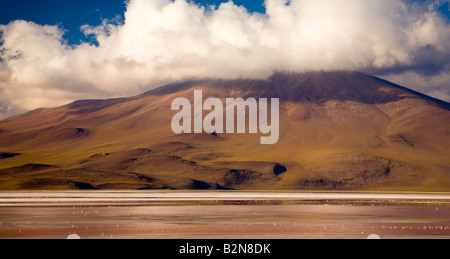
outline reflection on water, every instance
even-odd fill
[[[432,194],[382,193],[326,193],[264,192],[137,192],[0,192],[0,238],[65,238],[71,234],[76,234],[83,238],[247,238],[366,238],[371,234],[376,234],[384,238],[450,238],[450,195],[443,193]]]

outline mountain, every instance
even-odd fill
[[[0,189],[9,190],[44,189],[167,189],[310,190],[394,190],[417,191],[450,191],[450,104],[371,76],[355,72],[310,72],[301,74],[289,73],[277,73],[265,80],[199,80],[167,85],[135,97],[104,100],[82,100],[57,108],[39,109],[0,121]],[[260,134],[173,134],[170,121],[177,112],[171,110],[172,100],[181,97],[194,101],[194,90],[203,90],[203,98],[215,97],[225,101],[225,98],[280,98],[280,141],[273,145],[260,145]]]

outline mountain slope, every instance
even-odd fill
[[[259,189],[368,190],[411,190],[448,191],[450,187],[450,126],[450,105],[380,79],[353,72],[313,72],[301,74],[278,73],[266,80],[201,80],[168,85],[135,97],[107,100],[89,100],[79,101],[57,108],[35,110],[0,122],[0,153],[5,154],[0,160],[0,189]],[[185,97],[193,102],[194,90],[203,90],[203,98],[215,97],[220,98],[280,98],[280,141],[274,145],[260,145],[260,134],[189,134],[175,135],[171,129],[171,121],[176,112],[170,110],[174,98]]]

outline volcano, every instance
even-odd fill
[[[223,80],[211,79],[188,81],[164,86],[135,97],[104,100],[82,100],[57,108],[39,109],[0,121],[0,190],[132,189],[261,190],[317,190],[450,191],[450,104],[371,76],[356,72],[309,72],[305,73],[277,73],[265,80]],[[170,121],[176,112],[171,110],[172,101],[177,98],[194,99],[194,90],[202,90],[205,98],[280,98],[280,135],[278,143],[271,145],[261,145],[259,135],[210,133],[194,134],[173,134]]]

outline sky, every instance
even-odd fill
[[[125,0],[2,0],[0,11],[0,24],[7,24],[15,20],[21,20],[32,21],[39,24],[58,25],[65,29],[64,39],[69,44],[80,44],[80,42],[88,42],[95,43],[95,39],[85,36],[79,28],[85,24],[96,25],[101,24],[103,19],[112,19],[119,15],[122,20],[126,9]],[[265,13],[264,0],[236,0],[233,2],[237,5],[245,6],[251,12],[256,12]],[[198,0],[194,3],[205,6],[213,6],[217,7],[222,3],[228,2],[228,0]]]
[[[355,70],[378,76],[448,102],[450,97],[450,0],[284,0],[237,0],[233,2],[224,0],[107,0],[2,0],[0,4],[0,118],[41,107],[54,107],[80,99],[132,96],[171,82],[195,78],[265,78],[280,70],[299,72],[315,70]]]

